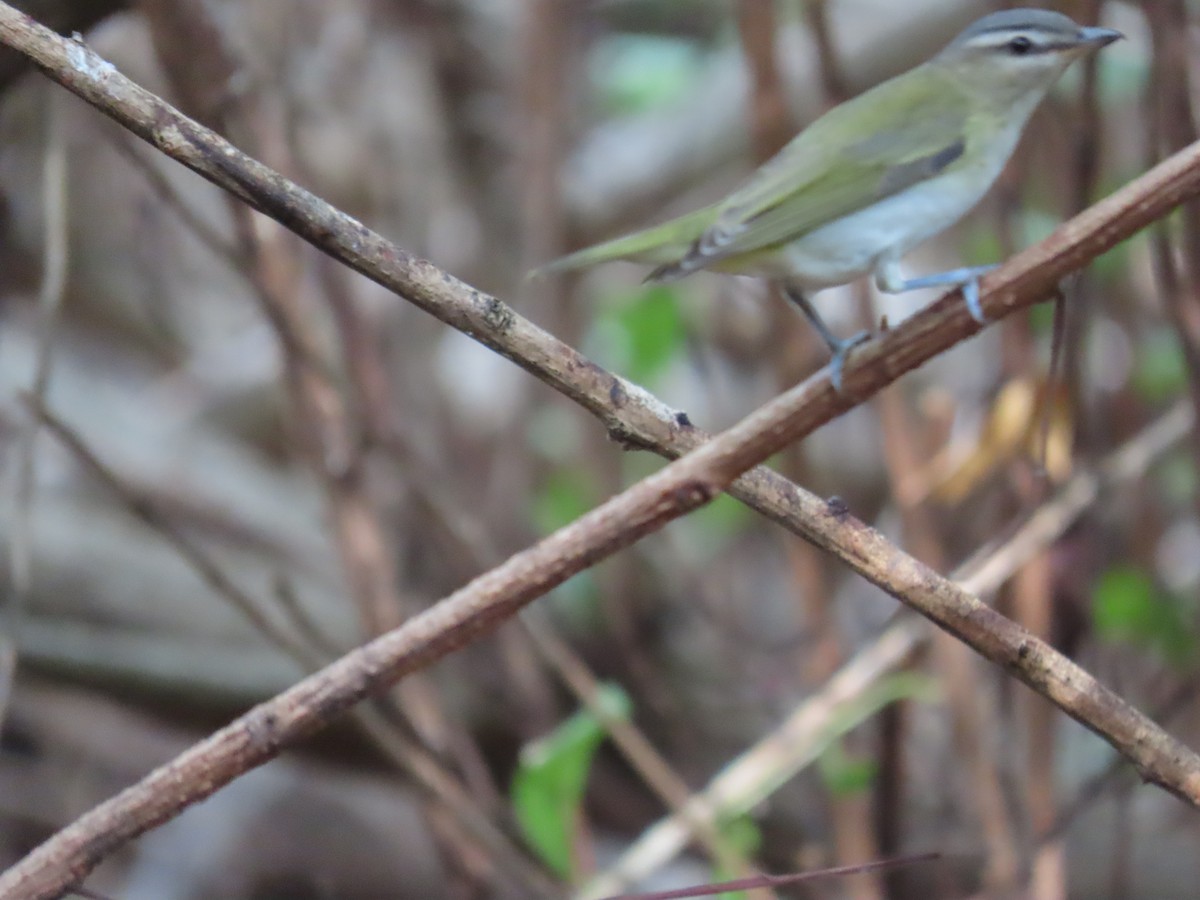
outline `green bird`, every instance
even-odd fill
[[[620,259],[655,265],[647,281],[670,282],[702,269],[763,277],[775,281],[817,330],[832,353],[831,378],[840,392],[846,354],[870,335],[864,331],[847,339],[837,339],[811,305],[812,294],[872,272],[880,290],[893,294],[928,287],[962,287],[970,314],[984,324],[978,279],[993,266],[964,268],[906,279],[899,260],[912,249],[955,223],[974,207],[1000,175],[1034,109],[1072,62],[1123,37],[1117,30],[1081,26],[1060,13],[1031,9],[1014,9],[986,15],[968,27],[932,59],[821,115],[725,199],[662,224],[575,252],[541,268],[538,273],[560,272]]]

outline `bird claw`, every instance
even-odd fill
[[[890,280],[885,278],[881,283],[881,288],[889,293],[901,293],[916,289],[939,287],[960,287],[962,291],[969,313],[978,324],[985,325],[989,322],[982,308],[981,297],[980,278],[998,267],[995,265],[960,268],[940,273],[908,279]],[[896,274],[892,272],[893,277],[898,278]]]
[[[982,309],[979,280],[977,277],[963,284],[962,291],[967,308],[972,318],[976,322],[982,326],[989,324],[989,320]]]
[[[872,334],[868,331],[861,331],[849,337],[836,342],[829,367],[831,383],[838,394],[842,393],[843,382],[842,378],[846,360],[851,350],[870,339]]]

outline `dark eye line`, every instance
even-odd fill
[[[1058,39],[1048,35],[1041,35],[1036,39],[1025,33],[1013,34],[1014,29],[1006,28],[984,33],[994,37],[991,41],[980,41],[976,46],[997,51],[1007,51],[1017,56],[1047,54],[1076,46],[1076,42],[1065,39]],[[995,37],[1006,32],[1008,36],[996,41]],[[1018,44],[1022,49],[1015,49]]]

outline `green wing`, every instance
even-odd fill
[[[738,257],[749,257],[790,243],[817,227],[857,211],[948,169],[967,151],[964,139],[970,107],[966,97],[936,70],[923,66],[897,77],[832,110],[813,123],[726,200],[654,227],[589,247],[552,262],[531,274],[570,270],[619,258],[658,265],[646,280],[669,280],[724,262],[735,272]],[[931,116],[927,110],[933,78],[939,111]],[[866,129],[870,137],[856,138]]]
[[[659,265],[673,265],[688,254],[699,238],[716,221],[716,208],[710,206],[671,220],[665,223],[591,246],[555,260],[531,272],[531,277],[573,270],[607,261],[620,259]]]
[[[933,74],[922,67],[884,84],[830,111],[798,136],[738,190],[717,206],[715,221],[676,264],[662,266],[654,275],[668,280],[720,262],[786,245],[820,226],[850,214],[945,171],[964,154],[969,106],[965,97],[950,84],[942,85],[938,112],[932,116],[923,110],[930,90],[927,77]],[[870,123],[871,136],[857,140],[849,136],[861,132],[866,121]]]

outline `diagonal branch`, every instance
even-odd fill
[[[928,624],[911,615],[901,615],[869,644],[861,648],[812,694],[804,699],[767,736],[726,764],[704,787],[693,793],[686,806],[648,827],[638,838],[623,849],[619,857],[580,891],[581,898],[620,893],[661,869],[688,846],[697,822],[712,824],[745,815],[801,770],[814,762],[837,731],[836,724],[845,708],[911,659],[929,638]],[[1107,494],[1143,479],[1151,468],[1191,432],[1196,421],[1189,403],[1181,401],[1094,467],[1075,474],[1011,536],[959,566],[952,576],[965,589],[982,596],[996,591],[1033,558],[1052,545]]]
[[[790,440],[810,389],[804,384],[782,395],[719,436],[470,583],[446,599],[254,709],[68,826],[0,877],[0,897],[49,897],[80,879],[113,850],[309,734],[369,694],[435,661],[500,624],[523,606],[580,571],[715,497],[741,472],[774,453]],[[1200,806],[1200,759],[1079,667],[960,588],[905,555],[873,529],[852,518],[839,504],[829,503],[820,515],[843,528],[843,539],[876,583],[894,593],[921,597],[921,612],[993,659],[1116,746],[1151,781]]]
[[[508,305],[458,280],[429,262],[414,256],[236,148],[125,77],[83,43],[58,36],[6,4],[0,2],[0,42],[28,55],[47,75],[177,161],[294,231],[319,249],[493,349],[596,414],[615,437],[637,445],[660,445],[669,411],[638,388],[610,374],[567,345],[514,312]],[[1200,191],[1200,145],[1193,145],[1063,226],[1048,239],[1018,255],[984,281],[983,309],[993,320],[1039,301],[1054,291],[1058,281]],[[844,395],[834,392],[826,377],[815,379],[804,428],[805,433],[841,414],[915,367],[981,330],[952,293],[854,354],[846,371]]]
[[[616,436],[670,456],[698,449],[471,583],[435,606],[255,709],[66,828],[0,878],[0,897],[52,896],[81,878],[111,851],[278,753],[369,694],[473,640],[552,587],[731,487],[739,474],[842,412],[907,371],[979,330],[956,297],[944,298],[861,351],[846,374],[847,396],[834,393],[824,372],[784,394],[717,438],[709,439],[644,391],[609,374],[505,306],[397,247],[255,161],[129,81],[82,44],[62,39],[0,2],[0,42],[21,50],[58,81],[167,153],[291,228],[311,243],[505,355],[597,414]],[[834,502],[828,504],[763,469],[739,480],[733,493],[843,560],[858,572],[998,663],[1117,747],[1147,779],[1200,806],[1200,759],[1073,663],[960,588],[912,559]],[[993,318],[1029,306],[1052,290],[1057,280],[1200,191],[1200,147],[1192,146],[1059,229],[1050,239],[1014,258],[985,282],[984,307]]]
[[[0,42],[28,55],[46,74],[180,163],[287,226],[316,247],[501,354],[596,415],[617,441],[676,457],[707,439],[680,414],[638,387],[609,372],[523,317],[498,299],[482,293],[425,260],[412,256],[365,226],[251,158],[123,76],[82,43],[58,36],[0,1]],[[1188,147],[1061,227],[1046,240],[1017,255],[984,281],[983,308],[992,320],[1034,304],[1052,292],[1060,280],[1200,192],[1200,143]],[[981,330],[952,293],[854,353],[846,367],[844,395],[833,391],[824,373],[809,381],[810,393],[797,437],[808,434],[939,353]],[[834,553],[832,533],[807,521],[796,507],[795,486],[763,469],[738,482],[731,493],[773,520]]]
[[[47,25],[64,34],[88,31],[108,17],[118,12],[129,5],[128,0],[22,0],[17,6]],[[0,95],[6,92],[31,68],[29,60],[22,55],[8,50],[2,50],[0,54]]]

